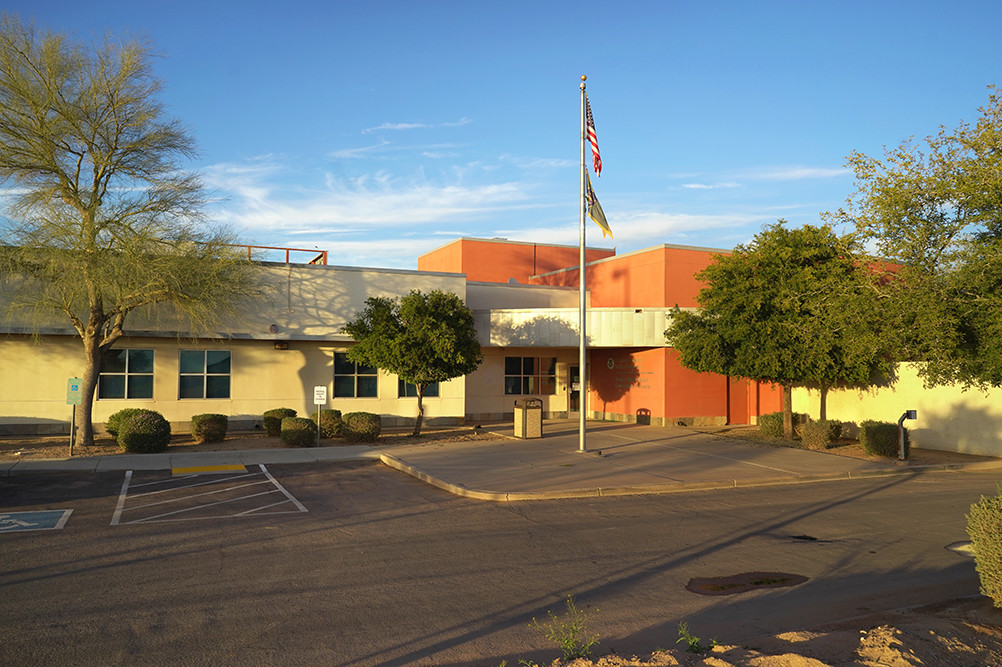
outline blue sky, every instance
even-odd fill
[[[87,42],[106,34],[150,39],[159,55],[154,70],[166,83],[164,100],[197,140],[202,154],[192,164],[218,197],[210,216],[234,229],[245,243],[329,250],[333,264],[416,269],[417,256],[461,236],[572,244],[578,243],[579,80],[585,74],[604,166],[593,185],[615,235],[610,241],[589,221],[588,244],[627,252],[663,243],[731,248],[781,217],[796,225],[820,222],[820,212],[837,209],[853,191],[853,177],[842,166],[852,149],[878,156],[884,147],[976,119],[990,84],[1002,84],[1002,3],[972,0],[887,2],[653,1],[504,2],[448,1],[119,1],[7,0],[2,10]]]

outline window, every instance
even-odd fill
[[[179,358],[179,398],[196,398],[214,399],[230,397],[231,352],[227,350],[181,350]]]
[[[556,394],[556,357],[505,357],[505,373],[504,384],[505,394],[512,395],[534,394],[549,395]]]
[[[346,353],[336,352],[334,358],[334,372],[333,393],[334,397],[377,397],[377,372],[375,368],[356,363],[349,360]]]
[[[398,397],[417,397],[417,386],[414,384],[406,382],[402,379],[398,379]],[[439,397],[439,383],[435,383],[430,383],[425,390],[425,397]]]
[[[98,399],[153,399],[153,383],[154,351],[150,349],[114,349],[108,351],[103,358],[101,372],[99,376]]]

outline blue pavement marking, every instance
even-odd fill
[[[50,510],[4,513],[0,513],[0,532],[13,532],[43,530],[57,530],[63,528],[73,510]]]

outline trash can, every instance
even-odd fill
[[[514,414],[514,437],[525,439],[534,438],[541,438],[542,432],[542,400],[533,398],[520,401],[516,400]]]

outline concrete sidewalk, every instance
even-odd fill
[[[1002,459],[982,460],[927,466],[915,466],[894,461],[874,462],[820,452],[764,445],[692,431],[685,428],[644,426],[598,422],[587,425],[586,452],[580,452],[577,422],[545,422],[542,439],[449,443],[382,450],[379,458],[386,464],[460,496],[503,501],[676,492],[694,490],[797,483],[963,469],[1002,469]],[[511,428],[491,431],[511,436]]]
[[[769,446],[672,427],[658,427],[602,422],[589,422],[585,452],[580,452],[577,421],[556,420],[543,423],[543,438],[530,440],[511,439],[512,425],[491,426],[485,429],[500,436],[495,440],[384,447],[362,445],[295,449],[274,449],[222,452],[146,454],[0,463],[0,476],[62,471],[95,472],[123,470],[161,470],[203,468],[216,466],[376,460],[454,494],[478,499],[501,501],[679,492],[690,490],[798,483],[936,471],[1002,469],[1002,459],[971,458],[970,464],[960,454],[956,463],[919,467],[890,461],[872,462],[820,452]]]

